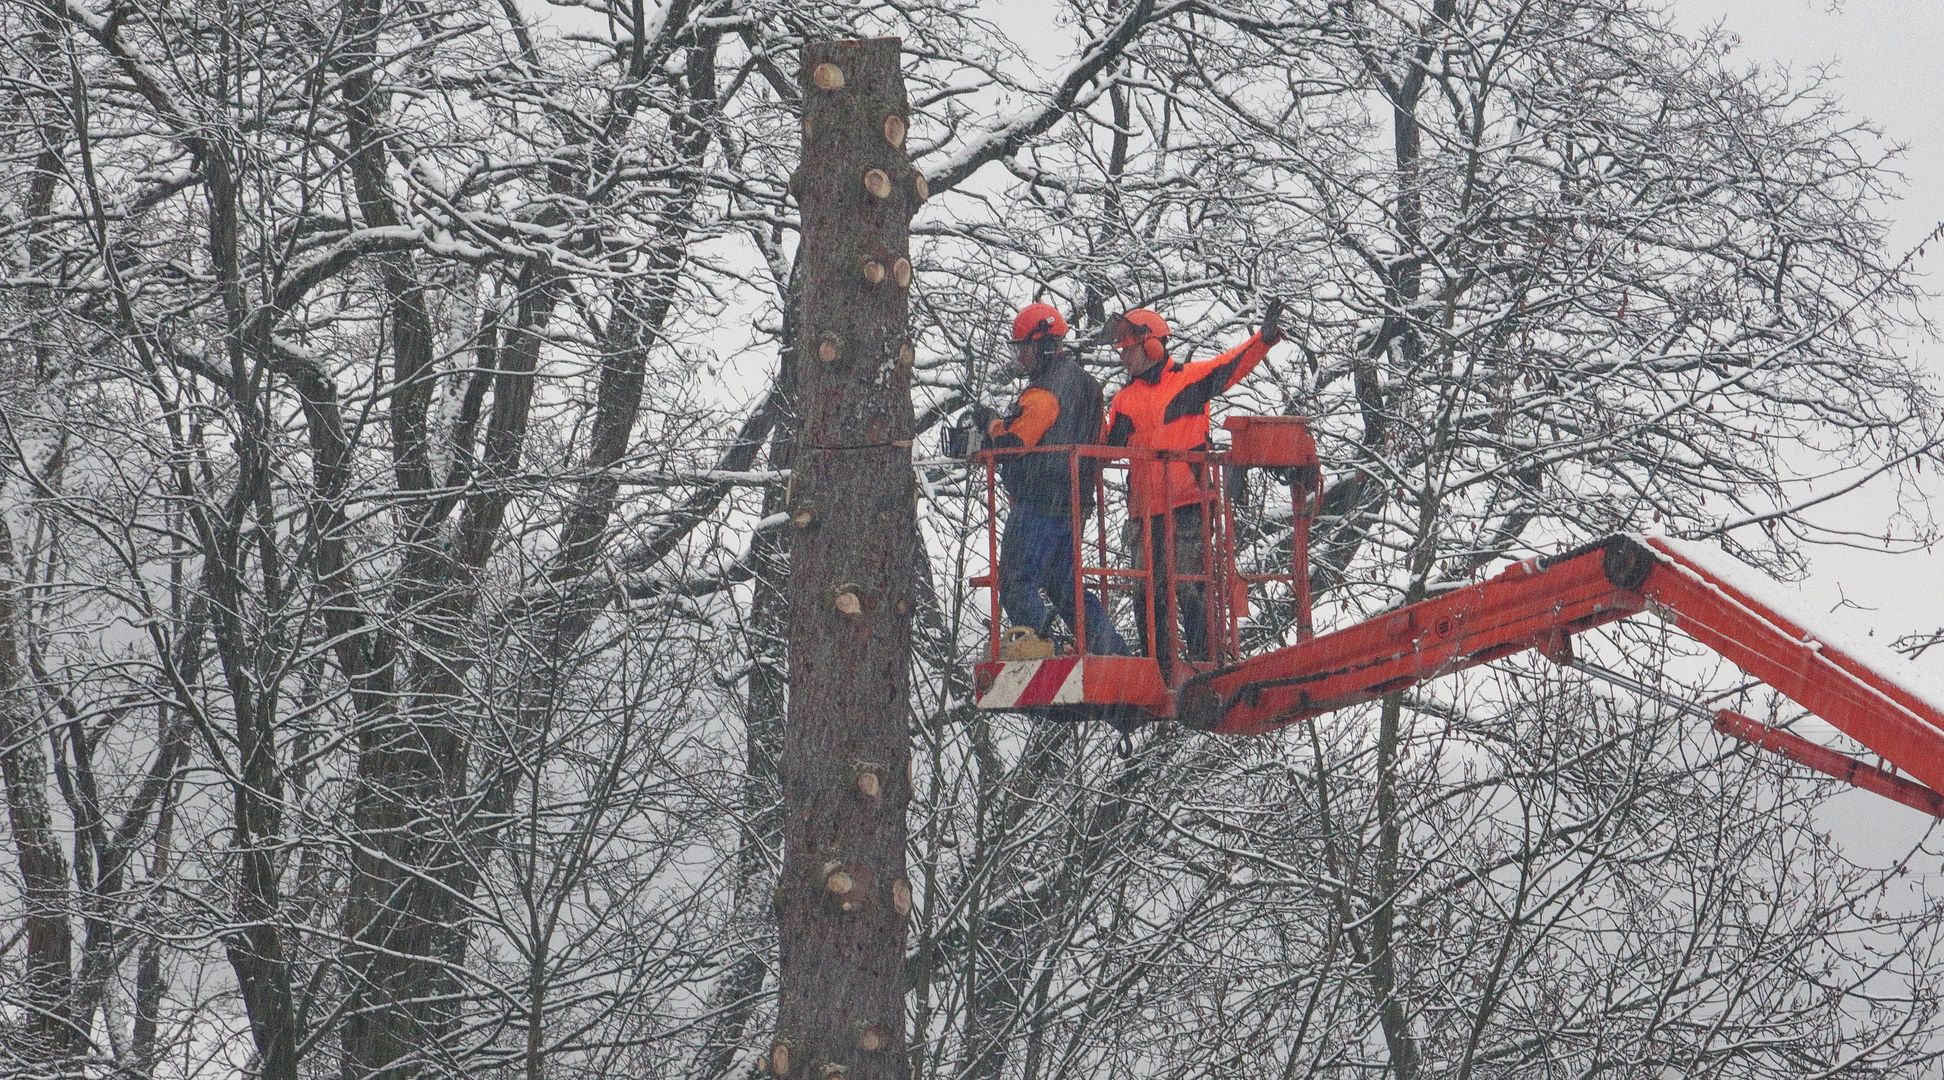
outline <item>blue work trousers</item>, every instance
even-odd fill
[[[1030,628],[1043,637],[1048,636],[1051,621],[1043,591],[1071,630],[1075,625],[1074,539],[1071,518],[1066,514],[1046,515],[1026,506],[1015,506],[1007,522],[1001,544],[999,575],[1000,602],[1010,624]],[[1124,640],[1114,628],[1104,607],[1091,590],[1084,593],[1088,653],[1125,656],[1128,651]]]

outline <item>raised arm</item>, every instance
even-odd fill
[[[1171,415],[1197,411],[1211,402],[1213,397],[1231,388],[1248,375],[1266,356],[1270,345],[1257,333],[1237,346],[1213,358],[1187,363],[1181,369],[1189,382],[1169,406]]]

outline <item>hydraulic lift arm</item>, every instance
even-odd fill
[[[1561,656],[1568,635],[1644,611],[1647,601],[1636,589],[1645,580],[1652,561],[1632,538],[1616,538],[1558,556],[1526,560],[1488,579],[1191,679],[1181,689],[1176,716],[1187,724],[1218,734],[1251,735],[1377,698],[1436,677],[1531,648],[1546,648]]]
[[[1491,578],[1191,679],[1181,689],[1176,713],[1183,722],[1219,734],[1253,734],[1307,719],[1526,649],[1537,649],[1558,660],[1570,658],[1570,635],[1649,610],[1888,760],[1917,783],[1733,713],[1717,713],[1716,728],[1847,781],[1936,814],[1944,803],[1944,694],[1925,693],[1921,676],[1895,655],[1865,658],[1810,631],[1717,561],[1672,540],[1618,535],[1566,554],[1523,562]]]

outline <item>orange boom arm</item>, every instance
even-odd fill
[[[1570,635],[1643,611],[1651,611],[1861,743],[1919,782],[1910,781],[1747,719],[1720,719],[1718,730],[1934,814],[1944,802],[1944,708],[1916,671],[1894,654],[1864,656],[1865,649],[1824,639],[1784,612],[1726,567],[1675,541],[1619,535],[1566,554],[1523,562],[1487,580],[1385,613],[1362,623],[1197,676],[1181,687],[1177,715],[1183,722],[1221,735],[1268,731],[1528,648],[1566,659]]]

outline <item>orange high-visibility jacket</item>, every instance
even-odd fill
[[[1209,441],[1211,400],[1246,377],[1266,355],[1269,347],[1254,334],[1242,344],[1212,359],[1180,364],[1165,358],[1141,376],[1136,376],[1114,395],[1106,421],[1103,442],[1112,445],[1155,450],[1206,451]],[[1183,462],[1135,462],[1129,468],[1129,510],[1136,517],[1154,515],[1205,500],[1212,495],[1200,468]]]

